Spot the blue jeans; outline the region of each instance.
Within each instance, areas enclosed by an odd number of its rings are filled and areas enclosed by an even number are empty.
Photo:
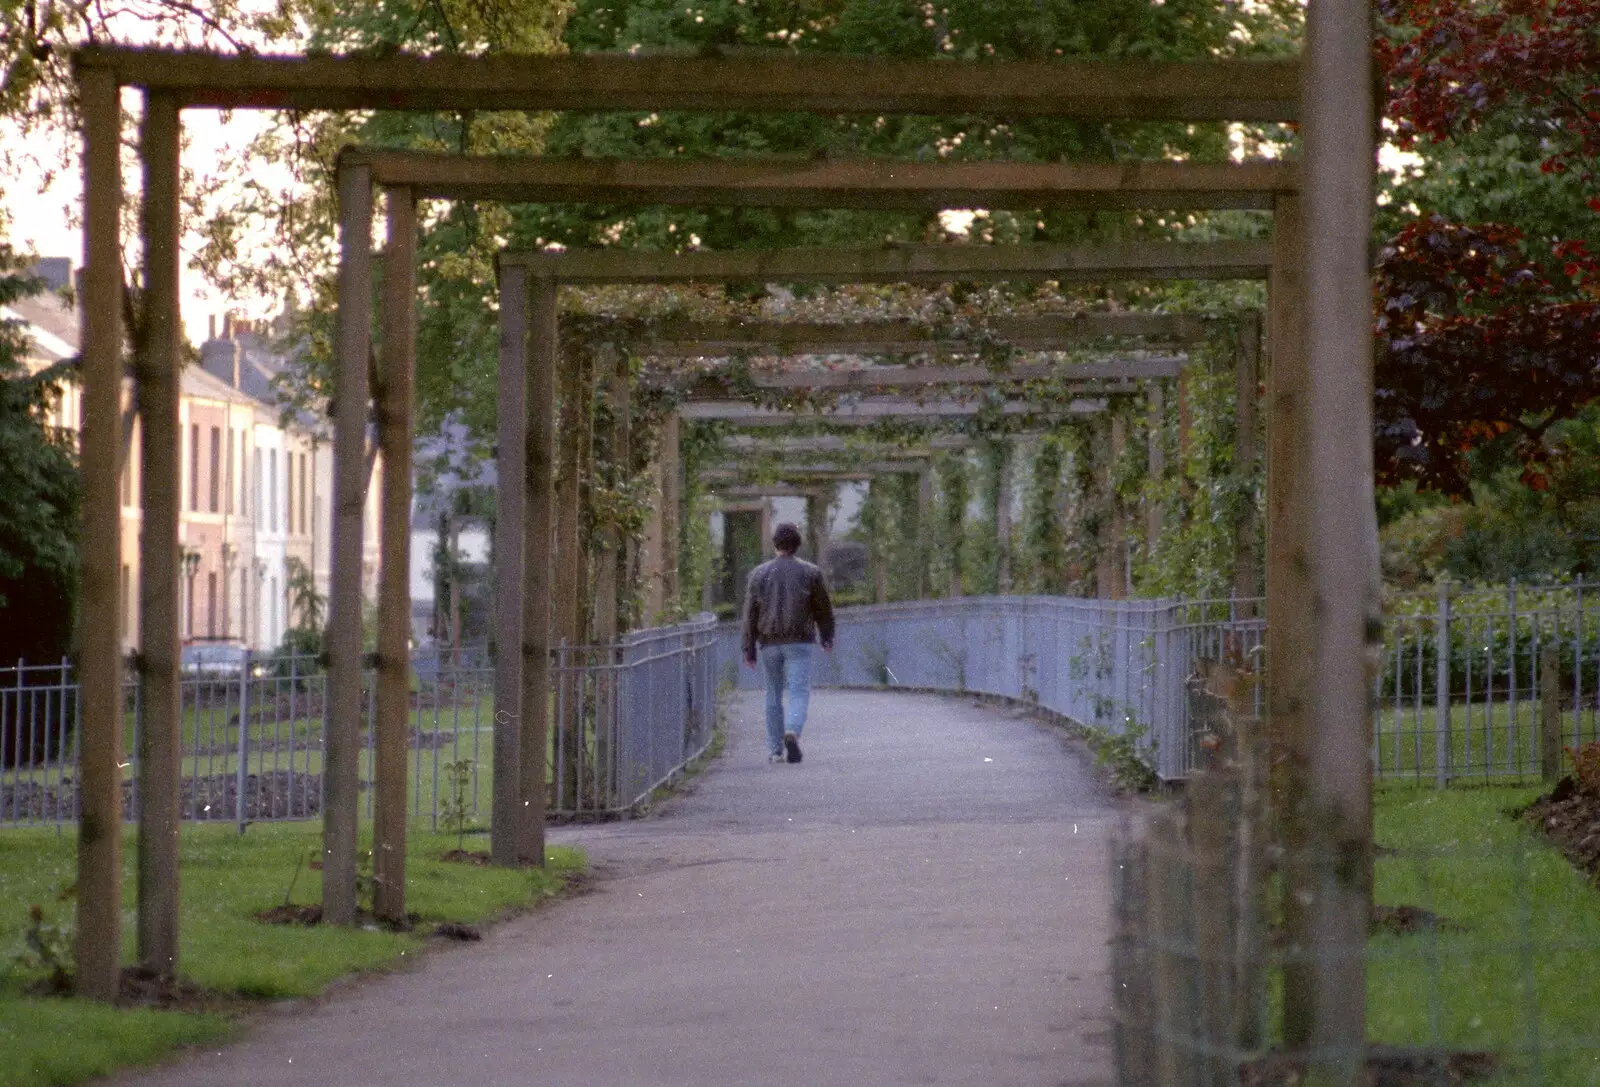
[[[810,670],[813,646],[805,642],[764,646],[759,649],[759,656],[765,675],[766,705],[766,720],[770,751],[777,754],[784,751],[783,738],[785,731],[801,734],[806,720],[809,702]]]

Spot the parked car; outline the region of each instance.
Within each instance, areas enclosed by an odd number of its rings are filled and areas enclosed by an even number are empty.
[[[193,643],[182,647],[180,658],[180,670],[183,678],[216,682],[239,679],[244,672],[248,659],[251,677],[258,677],[266,673],[265,662],[251,659],[245,646],[228,643]]]

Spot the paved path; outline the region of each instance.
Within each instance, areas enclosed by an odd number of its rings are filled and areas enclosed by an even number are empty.
[[[1114,813],[1078,750],[1055,732],[1009,712],[954,698],[826,691],[816,693],[801,766],[767,764],[759,697],[739,696],[723,758],[651,820],[558,830],[552,838],[589,851],[597,889],[493,930],[483,943],[429,957],[415,972],[380,978],[300,1012],[266,1016],[240,1044],[126,1082],[140,1085],[503,1085],[718,1087],[722,1085],[1083,1085],[1111,1083],[1107,1006],[1108,832]]]

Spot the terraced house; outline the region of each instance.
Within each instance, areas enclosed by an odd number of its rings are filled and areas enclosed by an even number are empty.
[[[225,642],[264,652],[279,647],[290,628],[319,619],[317,600],[326,597],[330,581],[332,465],[324,418],[290,408],[279,383],[293,356],[284,345],[288,323],[246,322],[225,314],[199,349],[199,364],[184,367],[180,389],[182,597],[179,632],[187,643]],[[21,321],[31,343],[30,364],[38,370],[77,356],[79,318],[64,293],[73,271],[67,258],[48,258],[34,269],[52,289],[7,307],[5,317]],[[122,481],[122,640],[125,650],[137,649],[138,630],[140,435],[135,421]],[[366,502],[362,590],[369,599],[375,594],[378,547],[376,505],[382,466],[376,462]],[[76,384],[68,381],[52,410],[51,423],[75,432],[80,426],[81,401]]]

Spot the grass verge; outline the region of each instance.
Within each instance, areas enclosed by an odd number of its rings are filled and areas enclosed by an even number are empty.
[[[38,1087],[76,1083],[124,1066],[153,1062],[183,1045],[215,1043],[232,1033],[234,1015],[255,1001],[314,996],[347,975],[397,967],[424,948],[426,934],[441,922],[479,923],[528,907],[558,893],[585,862],[573,849],[550,849],[544,870],[506,870],[442,861],[441,856],[456,846],[456,835],[412,832],[408,861],[408,907],[421,918],[413,932],[263,924],[254,918],[258,912],[287,902],[312,904],[320,900],[320,874],[305,864],[320,848],[320,824],[257,824],[242,838],[230,827],[185,825],[181,846],[182,883],[180,977],[220,994],[222,1010],[182,1011],[112,1008],[86,1001],[30,996],[27,987],[40,976],[15,959],[23,947],[30,906],[38,904],[55,924],[71,923],[73,908],[61,895],[75,880],[75,841],[70,832],[10,830],[0,836],[0,1087]],[[134,842],[131,830],[124,843],[125,957],[133,954]]]
[[[1368,1031],[1374,1042],[1492,1051],[1501,1057],[1504,1073],[1496,1083],[1600,1084],[1600,1025],[1593,1012],[1600,999],[1600,894],[1587,878],[1510,813],[1525,807],[1541,791],[1536,788],[1460,788],[1438,791],[1391,787],[1378,790],[1375,807],[1375,840],[1384,849],[1375,866],[1375,901],[1382,905],[1415,905],[1438,915],[1443,922],[1408,935],[1376,935],[1369,944]]]

